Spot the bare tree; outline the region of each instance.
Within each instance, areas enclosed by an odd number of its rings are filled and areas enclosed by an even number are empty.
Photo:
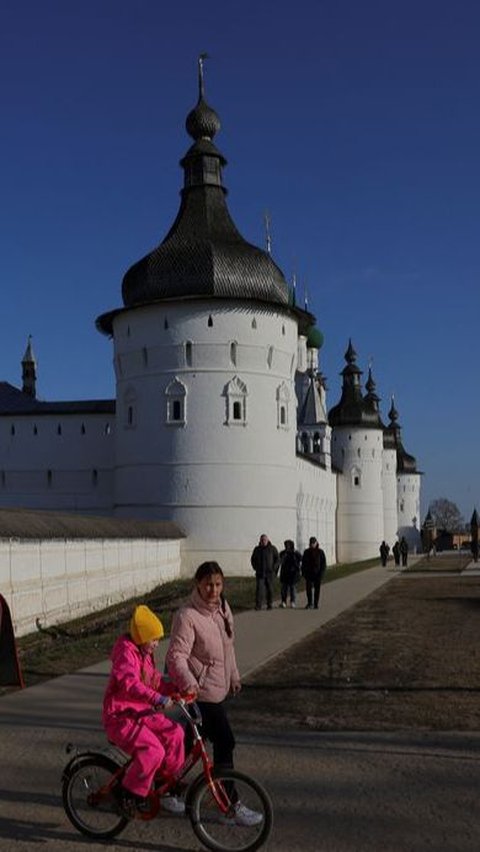
[[[444,530],[451,533],[464,530],[465,526],[465,521],[457,505],[453,502],[445,498],[436,498],[430,505],[429,510],[436,526],[437,530]]]

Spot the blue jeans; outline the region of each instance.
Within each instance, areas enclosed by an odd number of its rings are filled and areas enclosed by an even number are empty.
[[[292,604],[296,602],[296,587],[294,583],[290,583],[286,582],[281,584],[281,599],[283,603],[287,603],[288,594],[290,597],[290,601]]]

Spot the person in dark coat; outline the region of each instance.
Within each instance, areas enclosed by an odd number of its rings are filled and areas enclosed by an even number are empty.
[[[320,547],[318,541],[314,536],[309,539],[309,546],[304,552],[302,559],[302,573],[306,581],[306,587],[307,603],[305,608],[309,609],[313,608],[318,609],[319,605],[321,583],[326,570],[326,559],[324,551]]]
[[[285,540],[284,545],[284,549],[280,554],[280,571],[281,593],[281,603],[279,607],[286,608],[288,596],[290,596],[290,604],[293,609],[296,605],[296,585],[300,578],[301,554],[295,548],[293,540]]]
[[[399,547],[400,551],[402,566],[405,567],[407,566],[409,547],[405,537],[402,537],[400,541]]]
[[[382,566],[386,566],[390,550],[390,548],[388,544],[383,540],[380,546],[379,551],[380,549],[381,562]]]
[[[279,556],[277,548],[272,544],[266,534],[261,534],[259,543],[254,549],[251,556],[251,564],[256,576],[256,590],[255,609],[259,610],[262,608],[264,597],[266,597],[267,609],[272,609],[273,593],[273,581],[278,571],[279,563]]]
[[[398,539],[394,544],[392,548],[392,552],[394,557],[395,565],[396,566],[400,566],[400,545],[398,541]]]

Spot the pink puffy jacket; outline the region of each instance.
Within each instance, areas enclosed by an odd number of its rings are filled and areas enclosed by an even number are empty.
[[[155,666],[153,654],[144,654],[128,635],[123,635],[116,642],[111,653],[112,667],[103,702],[103,720],[104,726],[108,726],[109,722],[125,716],[135,716],[138,711],[145,710],[148,705],[153,705],[158,702],[161,696],[173,691],[171,685],[164,682],[160,673]]]
[[[187,692],[191,689],[198,689],[198,698],[204,701],[217,703],[223,700],[235,685],[241,683],[234,651],[233,617],[229,605],[225,602],[225,611],[217,604],[213,609],[203,600],[195,588],[188,604],[182,607],[175,615],[172,627],[169,647],[166,656],[166,663],[169,675],[176,688],[183,692]],[[226,623],[230,626],[231,636],[227,634]]]

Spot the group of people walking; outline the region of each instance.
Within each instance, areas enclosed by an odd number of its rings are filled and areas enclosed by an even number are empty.
[[[396,566],[406,567],[408,563],[408,559],[409,547],[405,537],[402,536],[400,540],[395,542],[392,548],[392,553],[394,557],[394,561]],[[382,566],[386,566],[390,552],[390,546],[383,540],[379,548]]]
[[[301,578],[305,578],[306,602],[305,609],[319,609],[321,583],[327,567],[325,554],[314,535],[309,540],[309,545],[302,555],[295,547],[294,541],[289,539],[284,541],[284,549],[279,553],[266,534],[261,534],[259,543],[254,549],[251,556],[251,564],[256,576],[255,610],[261,610],[265,601],[267,609],[272,609],[275,577],[279,576],[280,582],[281,601],[280,606],[285,609],[289,600],[291,608],[296,608],[297,596],[297,586]]]
[[[191,597],[174,615],[163,675],[155,666],[154,652],[164,632],[160,619],[145,604],[135,607],[128,626],[128,631],[117,639],[111,654],[112,667],[103,702],[103,724],[109,740],[131,756],[116,794],[119,812],[129,817],[148,812],[150,790],[163,779],[179,772],[192,745],[188,732],[168,714],[175,707],[170,695],[180,693],[196,701],[201,711],[203,736],[212,742],[214,767],[219,770],[232,769],[235,741],[226,710],[226,699],[240,691],[241,681],[234,650],[234,625],[232,613],[224,594],[224,574],[218,562],[210,561],[201,564],[195,573]],[[274,579],[280,573],[281,607],[296,605],[296,587],[302,575],[306,579],[307,609],[319,607],[321,581],[326,569],[326,556],[313,535],[302,556],[291,540],[286,540],[280,554],[267,535],[262,535],[251,556],[251,563],[256,575],[256,609],[261,609],[265,597],[267,608],[272,608]],[[234,812],[231,818],[239,825],[251,826],[260,823],[263,816],[239,800],[233,787]],[[180,796],[170,795],[162,798],[161,807],[172,815],[185,813],[185,805]],[[145,709],[150,707],[158,712],[145,715]]]

